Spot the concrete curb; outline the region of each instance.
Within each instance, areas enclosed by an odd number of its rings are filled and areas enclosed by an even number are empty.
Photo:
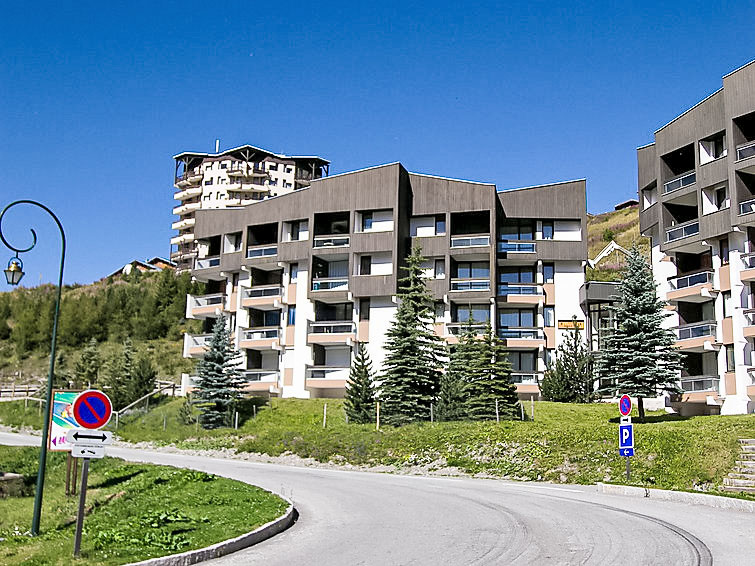
[[[182,553],[160,557],[126,565],[127,566],[187,566],[226,555],[249,547],[268,539],[290,527],[296,521],[298,514],[292,502],[283,496],[277,495],[288,502],[289,506],[284,515],[250,532],[207,547],[193,550]]]
[[[597,483],[598,493],[639,497],[713,507],[714,508],[755,513],[755,501],[751,501],[701,493],[694,493],[629,486]]]

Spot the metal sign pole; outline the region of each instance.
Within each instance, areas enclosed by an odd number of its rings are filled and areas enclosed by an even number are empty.
[[[629,484],[630,481],[630,458],[628,455],[626,458],[626,479]]]
[[[89,465],[89,458],[83,458],[82,477],[80,494],[76,526],[73,557],[78,558],[80,555],[81,540],[85,508],[85,504]]]

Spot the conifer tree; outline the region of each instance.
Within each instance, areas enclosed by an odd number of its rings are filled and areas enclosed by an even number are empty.
[[[104,382],[104,387],[112,402],[114,410],[120,410],[130,404],[133,400],[130,395],[131,382],[133,378],[134,366],[134,351],[132,342],[130,338],[126,337],[120,352],[115,354],[108,365]]]
[[[129,403],[133,402],[147,394],[154,391],[155,387],[157,372],[149,358],[143,354],[136,362],[133,368],[132,377],[128,389]]]
[[[405,276],[401,279],[397,295],[399,303],[394,320],[387,333],[384,369],[379,390],[381,406],[381,417],[387,425],[401,425],[419,420],[429,420],[431,405],[438,393],[441,370],[441,361],[444,356],[445,349],[439,337],[435,335],[431,326],[434,319],[433,299],[427,289],[423,276],[421,248],[417,245],[406,259]]]
[[[356,354],[350,370],[349,382],[345,392],[344,405],[346,413],[350,422],[361,424],[375,422],[375,401],[374,374],[371,360],[363,342],[357,344]]]
[[[87,387],[91,384],[97,384],[101,364],[101,360],[98,348],[97,340],[92,337],[82,351],[80,357],[75,366],[74,373],[75,383],[77,387]]]
[[[447,370],[440,378],[440,389],[436,412],[438,420],[443,421],[461,420],[466,417],[467,389],[467,384],[482,376],[479,346],[474,325],[474,321],[471,317],[464,326],[459,336],[457,345],[451,346]]]
[[[592,371],[591,357],[583,340],[575,316],[572,321],[572,327],[568,332],[565,339],[559,346],[556,353],[556,360],[552,367],[547,370],[540,385],[541,393],[546,400],[560,402],[586,403],[592,401],[594,394],[594,382]]]
[[[195,403],[200,412],[199,422],[204,429],[213,429],[229,424],[230,412],[233,406],[240,397],[242,381],[238,368],[239,352],[233,348],[230,333],[226,326],[226,320],[224,316],[219,316],[215,322],[212,335],[206,352],[198,364],[198,370],[197,389],[194,397]]]
[[[467,395],[466,412],[469,419],[476,420],[490,420],[496,418],[496,400],[498,407],[498,414],[501,419],[512,419],[517,418],[519,411],[519,403],[515,385],[511,380],[511,367],[504,342],[496,336],[489,322],[486,322],[482,338],[475,339],[477,363],[470,375],[471,379],[467,385]]]
[[[681,355],[674,345],[676,339],[673,332],[662,327],[663,320],[668,314],[664,313],[665,302],[657,297],[656,288],[651,269],[635,244],[627,257],[627,263],[619,289],[620,300],[614,307],[618,328],[608,331],[597,359],[596,372],[601,379],[614,381],[611,392],[618,391],[638,398],[640,421],[644,422],[643,397],[654,397],[663,392],[677,393],[681,391],[675,383],[678,379],[678,373],[681,369]]]

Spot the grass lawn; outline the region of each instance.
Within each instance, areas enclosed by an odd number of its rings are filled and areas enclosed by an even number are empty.
[[[81,559],[75,563],[85,565],[116,565],[203,547],[247,532],[283,514],[288,504],[275,495],[244,483],[195,471],[140,464],[129,464],[117,458],[91,461]],[[21,473],[27,478],[26,496],[0,499],[0,565],[39,565],[68,564],[72,563],[73,539],[78,496],[67,497],[64,492],[65,456],[59,453],[51,454],[48,464],[43,507],[41,536],[32,538],[27,533],[30,527],[33,505],[33,489],[36,478],[38,449],[0,446],[0,470]]]
[[[615,405],[597,403],[584,405],[535,402],[535,421],[425,423],[396,428],[346,424],[342,400],[322,400],[273,399],[271,404],[260,409],[256,418],[245,419],[238,430],[224,429],[209,432],[181,423],[178,415],[183,399],[165,401],[148,413],[125,418],[117,434],[124,440],[175,444],[184,448],[233,448],[244,451],[278,455],[288,452],[320,461],[372,466],[390,465],[404,470],[416,466],[429,470],[455,467],[466,473],[519,479],[588,484],[602,482],[625,483],[625,460],[618,455],[618,411]],[[649,413],[648,423],[635,425],[635,456],[632,460],[632,484],[670,489],[716,491],[726,474],[733,468],[739,448],[738,438],[755,438],[755,415],[681,418],[663,413]],[[0,421],[9,424],[24,422],[23,407],[12,409],[3,402],[0,406]],[[323,404],[328,404],[328,427],[322,428]],[[36,409],[30,407],[27,413],[37,414]],[[531,405],[525,402],[528,413]]]

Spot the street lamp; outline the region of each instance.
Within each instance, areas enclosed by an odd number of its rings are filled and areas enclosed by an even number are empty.
[[[46,401],[40,453],[31,533],[35,536],[39,534],[40,519],[44,486],[50,416],[50,411],[56,351],[56,339],[60,307],[66,244],[65,234],[61,223],[54,213],[48,208],[40,203],[30,200],[17,200],[6,206],[0,213],[0,241],[17,254],[9,261],[7,269],[4,271],[8,284],[17,285],[23,276],[23,264],[18,255],[34,248],[37,242],[37,236],[34,229],[30,229],[32,236],[32,244],[25,248],[18,248],[11,245],[2,234],[2,220],[7,211],[12,207],[21,204],[29,204],[40,208],[47,212],[55,221],[59,229],[61,237],[61,252],[59,276],[52,332],[49,371],[47,380]]]

